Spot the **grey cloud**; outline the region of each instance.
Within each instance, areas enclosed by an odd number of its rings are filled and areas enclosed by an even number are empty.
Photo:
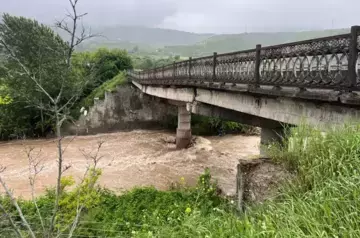
[[[350,27],[351,25],[360,24],[360,18],[357,11],[360,7],[360,0],[305,0],[299,1],[283,0],[169,0],[80,0],[80,10],[90,13],[86,19],[87,23],[94,25],[138,25],[155,26],[197,32],[206,32],[229,33],[249,31],[274,31],[301,30]],[[68,0],[0,0],[1,11],[24,16],[33,17],[46,22],[51,22],[56,18],[62,17],[68,4]]]

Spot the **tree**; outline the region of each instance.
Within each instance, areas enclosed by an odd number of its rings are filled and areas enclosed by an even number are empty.
[[[69,41],[65,42],[49,28],[40,24],[36,20],[31,20],[21,17],[14,17],[7,14],[3,14],[3,20],[0,24],[0,54],[4,60],[4,64],[2,72],[6,72],[5,79],[8,85],[18,86],[18,91],[13,90],[13,94],[22,99],[30,106],[45,112],[55,124],[58,150],[57,166],[58,167],[54,206],[47,234],[48,238],[53,235],[56,219],[59,208],[59,203],[62,191],[61,186],[62,175],[69,167],[64,165],[61,128],[63,123],[68,119],[70,109],[79,97],[86,82],[85,80],[74,80],[72,70],[72,60],[75,48],[85,40],[94,36],[83,28],[78,35],[79,20],[86,15],[77,13],[77,5],[79,0],[69,0],[71,7],[71,12],[68,13],[67,18],[56,23],[56,26],[69,34]],[[21,209],[18,205],[16,200],[0,175],[0,183],[16,208],[24,224],[28,229],[30,237],[35,237],[34,233],[24,217],[22,216]],[[66,19],[71,19],[71,23],[67,23]]]
[[[84,77],[87,75],[92,74],[91,78],[86,87],[83,93],[83,97],[89,95],[93,90],[101,85],[105,82],[112,79],[120,73],[120,72],[128,70],[133,68],[132,60],[126,51],[117,49],[100,48],[96,51],[94,53],[84,52],[78,54],[74,57],[74,61],[76,70],[75,71]]]
[[[43,110],[51,103],[50,98],[43,93],[39,86],[46,91],[49,96],[55,97],[59,92],[61,88],[64,93],[61,100],[66,100],[66,97],[73,95],[73,89],[75,88],[67,74],[64,52],[68,51],[68,45],[48,27],[39,23],[34,20],[4,14],[2,18],[2,23],[0,23],[0,50],[3,60],[0,72],[0,77],[3,85],[6,85],[8,93],[15,103],[19,103],[28,108],[30,107],[39,111],[42,125],[45,120]],[[36,78],[36,80],[28,80],[30,76]],[[65,80],[58,80],[59,76]]]

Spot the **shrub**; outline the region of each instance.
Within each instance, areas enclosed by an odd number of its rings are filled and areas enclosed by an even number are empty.
[[[116,90],[116,87],[124,84],[127,83],[125,73],[121,72],[110,80],[109,80],[105,82],[101,85],[93,90],[89,95],[80,102],[77,108],[78,111],[80,107],[85,107],[87,108],[93,105],[95,97],[96,98],[103,99],[105,96],[105,92],[112,92]]]

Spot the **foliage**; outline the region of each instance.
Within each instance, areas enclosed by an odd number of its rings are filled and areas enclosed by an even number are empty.
[[[207,216],[194,212],[192,216],[187,217],[179,226],[163,226],[154,233],[152,237],[296,237],[360,237],[358,218],[360,214],[360,189],[359,185],[360,177],[357,167],[360,161],[360,152],[358,147],[360,140],[360,126],[345,125],[339,128],[330,128],[324,133],[319,129],[304,125],[297,128],[292,128],[289,133],[290,141],[284,141],[284,145],[272,145],[270,151],[277,161],[285,163],[296,172],[297,177],[280,188],[280,196],[276,199],[255,207],[251,207],[240,217],[222,210],[216,210]],[[148,237],[147,233],[143,232],[137,237]]]
[[[80,102],[78,107],[85,107],[87,108],[93,105],[94,101],[95,98],[102,99],[104,98],[105,94],[105,92],[112,92],[116,90],[116,87],[124,84],[127,83],[126,77],[124,72],[121,72],[110,80],[109,80],[105,82],[101,85],[93,90],[89,95]]]
[[[209,117],[198,115],[192,115],[192,130],[193,134],[198,135],[222,135],[232,133],[242,133],[250,135],[255,133],[254,127],[231,121],[226,121],[219,118]]]
[[[77,53],[75,56],[76,74],[84,77],[88,76],[91,79],[87,86],[84,90],[84,97],[88,95],[95,89],[107,81],[112,79],[121,72],[127,70],[132,69],[132,59],[128,55],[126,51],[115,49],[110,50],[105,48],[101,48],[94,52],[87,52]]]
[[[0,27],[0,38],[4,43],[0,49],[0,139],[16,138],[26,136],[33,137],[44,136],[52,131],[54,126],[53,117],[46,113],[45,108],[51,107],[52,103],[43,93],[36,84],[27,74],[23,73],[23,69],[12,55],[21,60],[30,73],[36,76],[44,89],[48,92],[51,97],[56,98],[60,90],[63,90],[60,105],[64,104],[75,95],[80,95],[76,104],[79,105],[80,100],[90,101],[86,97],[91,93],[98,95],[100,90],[111,90],[115,86],[110,83],[100,86],[107,81],[113,79],[112,83],[119,84],[123,77],[118,75],[123,71],[132,68],[132,60],[125,51],[119,50],[100,49],[95,52],[85,52],[73,54],[70,71],[65,58],[69,46],[51,29],[35,20],[4,14]],[[10,49],[4,48],[6,44]],[[95,96],[91,94],[88,98]]]
[[[60,207],[56,220],[56,228],[62,232],[67,232],[75,220],[76,215],[80,208],[84,211],[95,208],[101,200],[102,193],[100,188],[96,184],[102,172],[100,169],[90,168],[83,180],[70,191],[66,191],[68,187],[74,187],[75,183],[74,179],[71,177],[62,177],[61,184],[63,192],[59,203]],[[22,211],[32,228],[39,237],[44,235],[42,232],[41,223],[38,216],[36,214],[36,208],[33,201],[27,200],[21,198],[17,200],[21,207]],[[50,221],[50,216],[52,212],[55,196],[55,189],[51,188],[47,190],[46,195],[37,198],[37,204],[42,215],[42,217],[47,225]],[[21,220],[18,213],[12,205],[9,197],[0,197],[0,202],[18,225],[21,227]],[[6,217],[4,216],[0,218],[0,237],[12,237],[12,231]]]
[[[1,102],[0,122],[11,122],[8,124],[2,124],[0,130],[0,138],[7,138],[12,135],[16,136],[29,135],[27,136],[41,135],[46,131],[47,127],[51,127],[50,120],[50,116],[43,113],[43,108],[48,107],[51,103],[49,99],[39,89],[35,82],[31,79],[30,75],[35,75],[38,79],[43,89],[47,91],[50,96],[55,97],[63,87],[64,92],[62,99],[65,101],[73,95],[78,89],[79,81],[75,81],[68,73],[67,67],[64,55],[68,48],[67,44],[56,34],[48,27],[33,20],[22,17],[16,17],[5,13],[0,24],[0,54],[2,57],[0,64],[0,93],[2,100],[6,99],[6,106]]]
[[[162,226],[167,225],[171,225],[175,226],[179,225],[196,211],[204,215],[211,213],[212,209],[216,207],[222,207],[230,212],[230,207],[227,205],[225,200],[217,196],[216,191],[216,183],[212,180],[209,169],[200,177],[196,188],[192,188],[188,187],[183,179],[180,187],[169,191],[159,191],[152,187],[146,188],[136,188],[119,196],[110,191],[94,186],[102,171],[97,170],[93,170],[85,180],[70,192],[64,192],[61,199],[59,215],[57,218],[57,228],[65,232],[74,219],[77,205],[83,201],[85,206],[84,212],[75,235],[83,237],[105,237],[118,235],[128,237],[138,232],[155,232]],[[23,209],[25,215],[37,231],[41,229],[38,218],[34,215],[36,211],[33,202],[20,199],[19,203]],[[51,211],[54,197],[54,190],[48,190],[47,194],[38,199],[38,204],[41,212],[46,220],[47,216]],[[10,204],[8,198],[2,198],[0,200],[7,210],[10,210],[16,221],[20,221],[15,211]],[[65,176],[62,180],[62,189],[66,190],[67,187],[73,186],[74,182],[73,178]],[[0,236],[7,233],[2,233],[10,225],[6,223],[5,218],[0,218],[0,228],[4,228],[0,232]]]
[[[144,70],[159,67],[171,64],[182,60],[179,56],[163,58],[164,57],[159,57],[141,56],[133,56],[134,66],[135,69],[139,69]]]
[[[99,192],[100,189],[97,187],[95,185],[101,175],[102,171],[98,169],[91,168],[88,172],[88,176],[85,177],[81,184],[71,191],[65,194],[61,199],[59,203],[60,210],[59,214],[57,218],[59,222],[58,223],[58,228],[62,230],[66,230],[67,226],[73,222],[80,208],[88,210],[97,206],[101,199],[101,195]],[[61,182],[63,191],[69,186],[73,186],[75,183],[74,179],[70,176],[71,177],[63,177]]]

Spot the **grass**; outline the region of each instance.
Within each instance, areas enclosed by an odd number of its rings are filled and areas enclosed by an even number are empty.
[[[125,73],[121,72],[116,76],[112,79],[105,82],[100,86],[92,91],[88,96],[81,101],[79,105],[82,107],[90,108],[89,107],[93,106],[95,98],[104,99],[105,95],[105,92],[111,92],[115,91],[117,86],[127,83],[127,81]]]
[[[281,238],[296,237],[360,237],[360,174],[359,170],[360,158],[360,126],[345,125],[337,128],[330,128],[324,133],[318,129],[303,125],[296,128],[291,128],[287,135],[288,140],[281,145],[272,145],[269,149],[269,153],[273,155],[274,160],[283,164],[296,175],[294,179],[288,182],[279,188],[279,196],[272,200],[260,205],[248,204],[247,209],[243,214],[236,214],[230,202],[217,196],[208,171],[200,177],[196,188],[187,188],[181,185],[169,191],[159,191],[152,188],[139,188],[120,196],[101,190],[101,198],[94,207],[90,207],[84,215],[76,235],[103,237],[223,237],[277,237]],[[46,200],[50,198],[40,198],[41,209],[48,209]],[[26,211],[32,211],[30,203],[22,203],[27,205]]]
[[[226,211],[217,209],[205,216],[196,212],[185,219],[180,226],[164,226],[157,230],[153,237],[297,237],[360,237],[360,224],[358,220],[360,213],[360,174],[358,166],[360,162],[360,126],[345,125],[339,128],[331,128],[326,131],[326,135],[319,130],[302,124],[302,126],[291,129],[288,135],[291,139],[282,145],[274,145],[269,150],[276,161],[283,163],[297,175],[295,179],[281,187],[279,197],[260,206],[249,206],[248,210],[240,217]],[[138,237],[147,237],[144,232]]]

